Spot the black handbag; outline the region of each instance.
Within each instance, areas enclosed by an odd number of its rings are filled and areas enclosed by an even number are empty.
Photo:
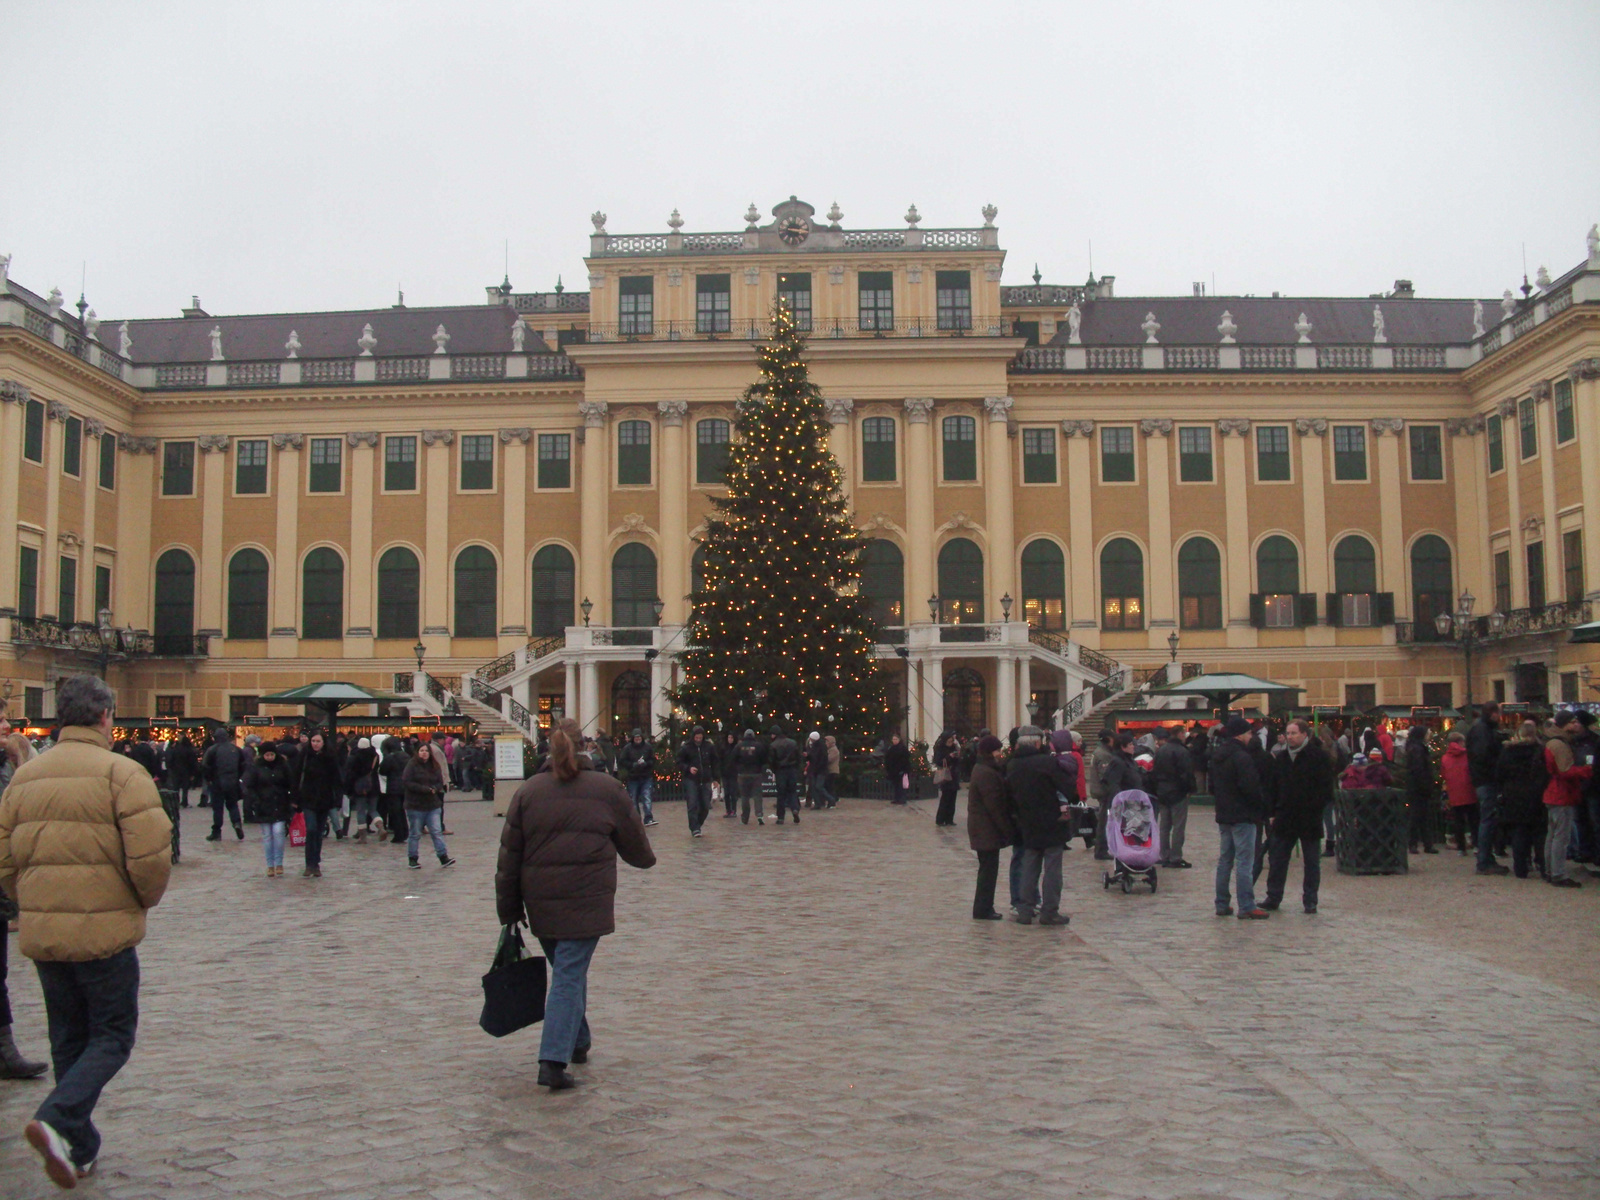
[[[511,924],[503,928],[491,970],[482,977],[484,1003],[479,1024],[492,1037],[502,1037],[540,1021],[544,1015],[546,988],[546,960],[540,956],[528,954],[518,927]]]

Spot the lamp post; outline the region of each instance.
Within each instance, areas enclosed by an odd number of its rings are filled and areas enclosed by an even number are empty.
[[[579,606],[582,616],[584,627],[590,626],[590,616],[593,606],[592,602],[586,595]]]
[[[1037,728],[1039,715],[1041,707],[1036,696],[1030,694],[1026,707],[1030,720],[1030,724]]]
[[[1004,621],[1009,623],[1010,612],[1014,602],[1008,591],[1000,598],[1000,604]]]
[[[929,596],[928,603],[931,623],[938,625],[940,621],[940,597],[936,594]]]
[[[1176,662],[1176,655],[1180,642],[1180,636],[1175,628],[1166,639],[1170,654],[1170,661]]]
[[[419,639],[412,648],[412,652],[416,660],[418,673],[422,672],[424,668],[424,661],[427,648],[423,642]]]
[[[652,601],[652,608],[656,624],[659,625],[664,609],[664,602],[658,597]]]
[[[1451,638],[1454,632],[1454,639],[1462,648],[1465,659],[1465,710],[1470,716],[1473,706],[1472,688],[1473,672],[1472,662],[1474,649],[1480,639],[1472,619],[1475,597],[1465,589],[1457,599],[1457,611],[1453,614],[1444,611],[1435,616],[1435,627],[1441,638]],[[1496,609],[1487,619],[1489,636],[1498,635],[1504,627],[1505,615]]]

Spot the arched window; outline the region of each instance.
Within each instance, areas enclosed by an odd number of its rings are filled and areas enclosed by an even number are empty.
[[[155,583],[154,648],[157,655],[191,655],[194,649],[194,561],[186,551],[174,548],[164,552],[157,561]]]
[[[228,614],[227,635],[228,639],[265,639],[268,635],[268,563],[264,554],[255,548],[244,548],[233,554],[228,567]]]
[[[1204,537],[1192,537],[1181,545],[1178,556],[1178,575],[1180,606],[1180,622],[1183,628],[1198,629],[1216,629],[1222,626],[1221,593],[1221,567],[1220,554],[1214,542]]]
[[[1107,630],[1137,630],[1143,628],[1143,569],[1142,552],[1134,542],[1126,538],[1114,538],[1103,547],[1100,557],[1102,601],[1102,627]]]
[[[1411,550],[1414,636],[1419,640],[1436,640],[1440,637],[1434,622],[1438,614],[1452,612],[1453,575],[1451,553],[1447,543],[1435,534],[1418,537]]]
[[[953,538],[940,549],[938,560],[938,592],[940,600],[941,624],[980,624],[984,621],[983,556],[981,549],[968,538]]]
[[[308,553],[303,563],[301,638],[307,639],[337,639],[343,636],[343,599],[344,565],[342,557],[332,548],[320,547]]]
[[[455,561],[454,575],[455,593],[455,616],[454,637],[494,637],[497,631],[497,566],[493,553],[484,546],[467,546],[460,551]]]
[[[725,483],[731,436],[731,427],[729,421],[718,418],[708,418],[696,422],[696,480],[697,484],[720,485]]]
[[[858,591],[866,603],[868,613],[880,629],[904,626],[904,566],[902,553],[894,543],[884,539],[873,539],[866,542],[861,551],[859,562],[861,573]]]
[[[1299,582],[1298,552],[1293,542],[1281,535],[1273,535],[1263,540],[1257,548],[1257,584],[1259,599],[1252,601],[1254,622],[1264,628],[1288,628],[1297,625]]]
[[[705,590],[705,546],[703,542],[697,542],[691,557],[691,591],[697,593]]]
[[[946,672],[944,680],[944,729],[955,730],[963,739],[973,737],[986,726],[986,701],[984,680],[977,671],[963,667]]]
[[[627,738],[635,728],[641,729],[647,738],[653,736],[650,706],[650,685],[648,677],[641,672],[629,670],[618,675],[612,684],[611,701],[612,729],[617,740]]]
[[[567,627],[574,623],[575,563],[572,555],[564,546],[548,545],[537,551],[532,564],[532,599],[533,603],[531,635],[535,637],[561,636]]]
[[[419,608],[420,572],[418,558],[409,548],[393,546],[380,557],[377,576],[377,638],[416,639],[420,634]]]
[[[1064,557],[1059,546],[1049,539],[1040,538],[1031,542],[1024,548],[1021,558],[1021,585],[1024,618],[1030,627],[1048,630],[1064,630],[1065,584]]]
[[[1372,593],[1377,591],[1375,551],[1371,542],[1359,535],[1348,535],[1336,545],[1334,559],[1335,591],[1341,593]]]
[[[654,605],[657,595],[657,560],[650,548],[642,543],[631,542],[620,547],[613,558],[612,581],[612,625],[622,627],[650,627],[656,624]]]

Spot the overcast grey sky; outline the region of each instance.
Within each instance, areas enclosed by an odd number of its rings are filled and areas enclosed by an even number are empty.
[[[1048,282],[1080,282],[1089,269],[1117,275],[1119,295],[1185,293],[1200,279],[1224,293],[1369,294],[1411,277],[1422,295],[1497,295],[1542,263],[1557,275],[1583,257],[1585,231],[1600,218],[1600,3],[1005,3],[610,3],[587,5],[440,3],[144,3],[133,4],[0,3],[0,244],[19,283],[76,297],[84,259],[90,300],[103,316],[173,316],[194,292],[212,313],[384,306],[401,283],[411,304],[473,303],[501,276],[504,240],[517,289],[583,288],[590,211],[605,210],[611,232],[661,231],[675,206],[690,230],[734,230],[752,199],[764,212],[793,192],[823,211],[837,199],[847,228],[897,227],[913,201],[930,227],[979,225],[981,205],[996,203],[1008,283],[1026,283],[1036,260]]]

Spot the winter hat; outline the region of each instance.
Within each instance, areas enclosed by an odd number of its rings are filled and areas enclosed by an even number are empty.
[[[1241,715],[1235,715],[1229,718],[1224,728],[1225,736],[1234,737],[1251,732],[1251,723]]]
[[[642,729],[638,728],[634,728],[631,732],[630,737],[635,738],[641,738],[642,740],[643,734]]]
[[[1378,749],[1373,749],[1367,756],[1370,762],[1383,762],[1383,755],[1382,751]]]
[[[820,740],[821,734],[817,731],[812,731],[808,737],[808,742],[814,742]]]
[[[999,738],[991,734],[983,737],[978,743],[978,754],[986,756],[995,753],[1003,748],[1003,744]]]
[[[367,749],[371,748],[371,742],[369,738],[363,737],[358,741],[358,749]]]
[[[746,728],[743,732],[743,738],[754,738],[755,736],[753,729]]]
[[[1050,742],[1053,749],[1056,753],[1066,753],[1072,750],[1074,743],[1072,731],[1067,729],[1057,729],[1050,734]]]

